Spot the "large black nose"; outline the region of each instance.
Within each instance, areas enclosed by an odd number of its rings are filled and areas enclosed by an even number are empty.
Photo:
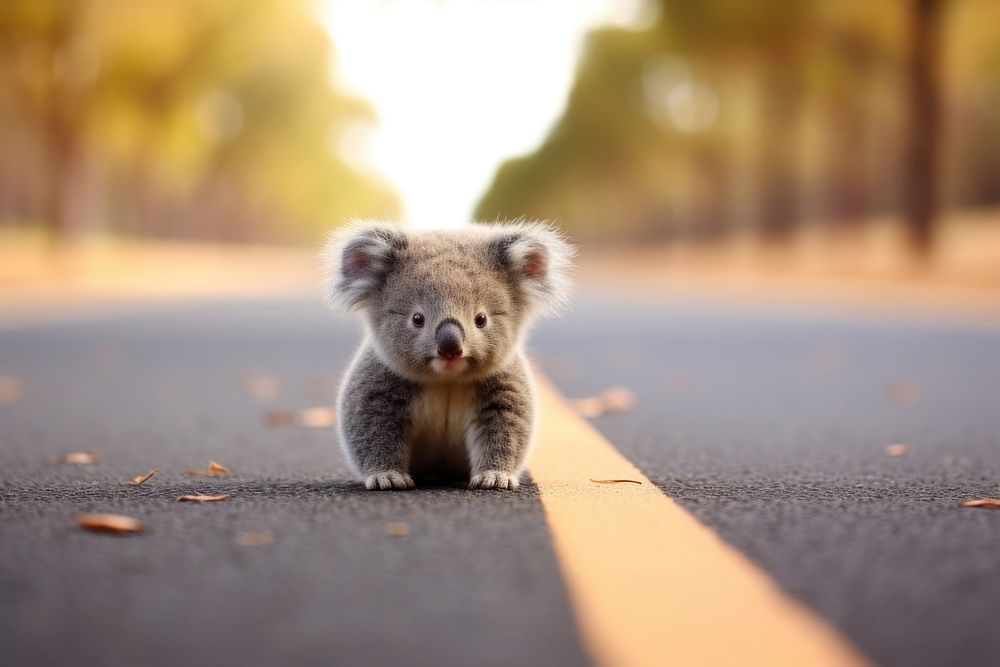
[[[435,339],[438,356],[448,360],[459,359],[462,355],[462,330],[458,324],[454,322],[446,321],[440,324],[435,333]]]

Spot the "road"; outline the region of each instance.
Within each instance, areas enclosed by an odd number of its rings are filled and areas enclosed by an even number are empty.
[[[472,492],[453,486],[404,493],[368,493],[351,480],[330,429],[265,426],[266,411],[329,405],[338,374],[358,341],[356,325],[325,312],[315,300],[298,298],[200,303],[0,327],[0,373],[21,379],[23,397],[0,405],[0,655],[5,665],[247,664],[589,664],[590,660],[550,535],[537,487],[527,482],[518,493]],[[999,664],[1000,634],[995,631],[1000,511],[960,508],[961,500],[1000,494],[1000,330],[953,323],[739,308],[623,298],[581,298],[570,316],[540,325],[532,340],[534,359],[566,397],[588,396],[620,383],[636,393],[634,412],[594,418],[592,424],[660,489],[731,544],[874,662],[887,665]],[[79,512],[132,514],[151,526],[147,534],[123,538],[83,532],[72,520]],[[101,461],[92,467],[55,464],[50,458],[71,451],[97,451]],[[226,464],[233,475],[218,479],[187,477],[183,469],[204,467],[210,459]],[[189,492],[231,493],[224,503],[197,505],[174,502]],[[160,474],[139,488],[122,482],[155,466]],[[242,544],[247,532],[271,535],[269,544]],[[885,456],[885,445],[906,444],[904,456]]]

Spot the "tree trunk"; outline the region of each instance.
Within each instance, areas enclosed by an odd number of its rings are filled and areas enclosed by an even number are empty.
[[[59,21],[53,25],[46,41],[47,53],[50,64],[42,100],[42,114],[46,156],[46,184],[43,207],[45,222],[55,242],[71,240],[80,235],[86,225],[86,216],[83,210],[86,203],[85,189],[87,185],[84,173],[84,162],[81,147],[81,121],[80,99],[68,90],[61,71],[54,66],[57,58],[64,55],[76,27],[76,12],[70,11]]]
[[[824,217],[833,228],[839,230],[857,229],[864,223],[869,212],[869,195],[868,191],[870,168],[866,146],[865,108],[862,101],[865,97],[857,91],[840,90],[836,93],[828,111],[827,120],[828,135],[825,150],[826,171],[824,199]],[[860,88],[863,92],[865,85],[861,84]]]
[[[938,207],[937,179],[939,170],[941,121],[940,96],[938,74],[941,17],[944,0],[910,0],[911,44],[908,74],[908,123],[903,166],[903,210],[911,247],[917,256],[925,259],[932,252]]]
[[[761,130],[761,153],[757,187],[759,200],[757,224],[763,241],[780,242],[788,240],[795,228],[798,211],[798,182],[796,172],[796,137],[799,109],[799,98],[795,83],[785,70],[786,63],[775,57],[767,65],[764,75],[764,106]]]
[[[78,205],[81,174],[80,158],[75,146],[75,139],[54,124],[50,124],[48,130],[47,145],[47,184],[44,207],[45,221],[53,239],[58,242],[75,240],[83,230],[83,216]]]

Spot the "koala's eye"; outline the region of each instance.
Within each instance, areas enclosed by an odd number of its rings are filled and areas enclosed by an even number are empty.
[[[480,313],[475,316],[474,322],[477,328],[482,328],[486,326],[488,319],[486,313]]]
[[[419,313],[415,313],[412,317],[412,322],[414,326],[418,328],[422,328],[425,322],[425,318],[423,314]]]

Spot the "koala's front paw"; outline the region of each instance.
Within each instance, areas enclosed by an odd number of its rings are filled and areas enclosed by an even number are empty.
[[[518,475],[496,470],[487,470],[476,474],[471,477],[469,484],[469,489],[505,489],[514,490],[519,487]]]
[[[365,487],[370,490],[411,489],[415,487],[415,483],[410,475],[395,471],[388,471],[370,475],[365,478]]]

